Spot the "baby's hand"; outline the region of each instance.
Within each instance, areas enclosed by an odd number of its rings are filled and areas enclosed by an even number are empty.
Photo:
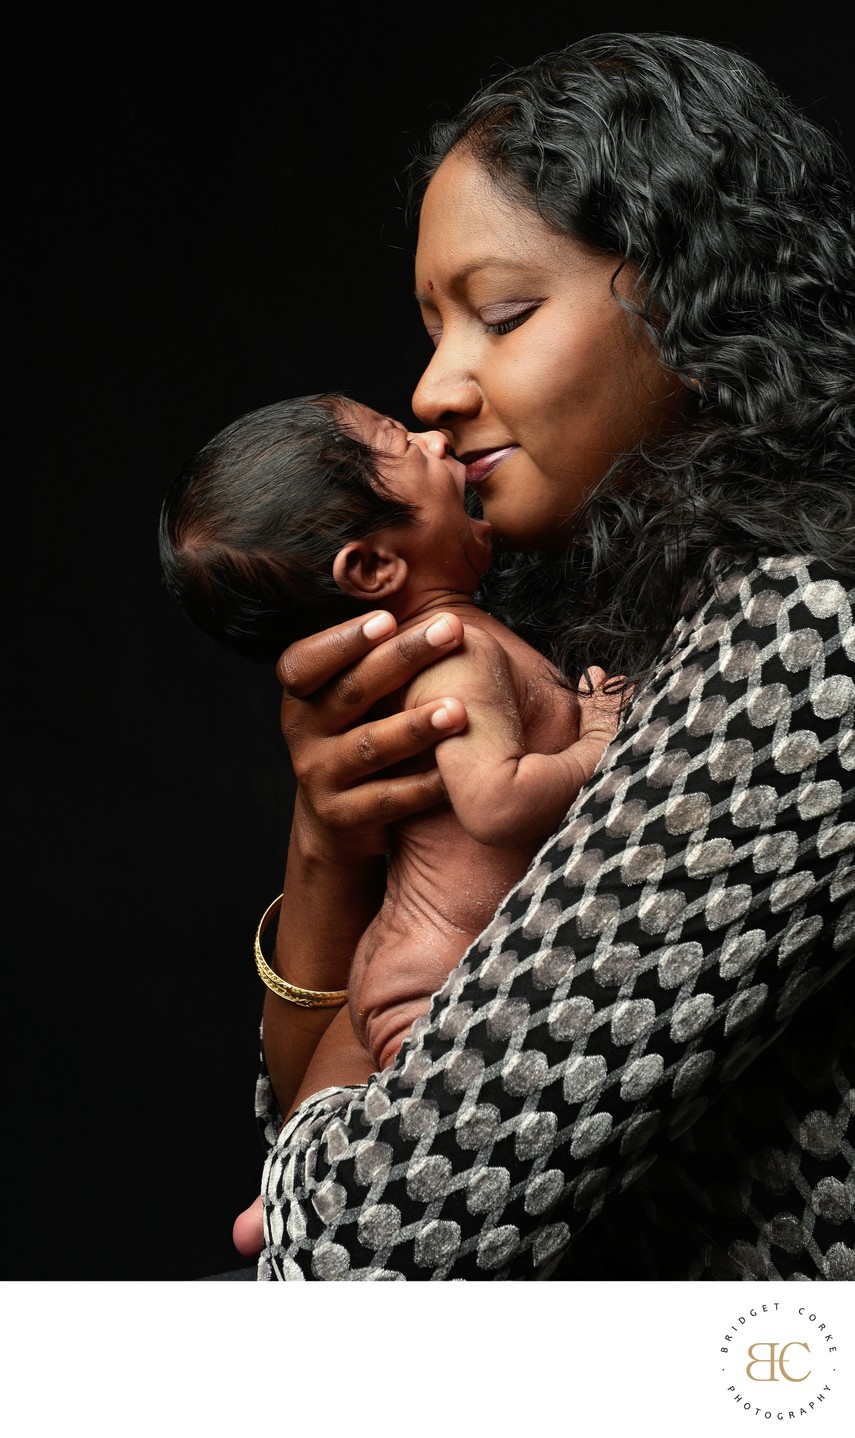
[[[607,745],[615,735],[619,724],[622,706],[626,701],[626,694],[612,689],[605,691],[610,679],[616,688],[621,681],[598,667],[591,667],[580,681],[577,693],[579,704],[579,738],[570,750],[581,769],[583,783],[591,777]]]
[[[259,1255],[263,1247],[263,1201],[260,1194],[253,1204],[238,1215],[233,1226],[233,1242],[239,1253],[246,1257],[253,1258]]]

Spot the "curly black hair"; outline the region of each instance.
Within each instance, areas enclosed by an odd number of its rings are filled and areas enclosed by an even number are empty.
[[[730,48],[678,35],[602,33],[581,40],[489,82],[454,118],[435,124],[408,171],[408,209],[412,222],[431,177],[450,150],[462,146],[481,162],[503,192],[533,208],[556,232],[590,243],[638,276],[626,305],[650,336],[663,365],[687,387],[684,419],[676,433],[617,462],[585,505],[571,549],[563,556],[505,555],[489,575],[484,602],[560,664],[569,683],[591,662],[636,681],[649,672],[665,637],[698,585],[714,581],[734,559],[773,553],[813,554],[848,572],[855,570],[855,467],[853,461],[855,378],[855,192],[849,163],[838,142],[799,111],[754,63]]]

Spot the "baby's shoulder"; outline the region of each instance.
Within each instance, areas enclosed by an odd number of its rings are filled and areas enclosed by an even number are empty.
[[[502,639],[492,626],[468,620],[464,621],[464,642],[453,652],[438,659],[412,680],[406,692],[405,707],[414,707],[440,695],[451,694],[461,698],[473,689],[515,691],[518,687],[518,668]]]
[[[478,663],[485,663],[499,651],[509,666],[524,682],[549,676],[556,677],[557,672],[544,655],[491,615],[483,613],[473,622],[467,621],[464,625],[466,644]]]

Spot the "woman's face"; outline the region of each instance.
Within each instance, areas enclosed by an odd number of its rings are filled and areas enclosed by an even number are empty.
[[[510,549],[562,549],[572,543],[576,511],[617,457],[665,429],[681,407],[686,391],[661,366],[650,343],[635,329],[609,288],[619,260],[557,233],[528,208],[501,194],[481,165],[465,152],[453,152],[444,160],[428,186],[422,206],[416,262],[416,292],[435,352],[414,393],[413,408],[420,420],[446,434],[478,493],[499,544]]]

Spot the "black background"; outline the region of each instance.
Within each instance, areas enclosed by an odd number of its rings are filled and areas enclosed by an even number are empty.
[[[32,11],[6,32],[4,224],[8,372],[4,429],[7,710],[4,1004],[3,1234],[0,1276],[13,1279],[190,1279],[239,1265],[230,1238],[233,1215],[256,1195],[263,1155],[251,1115],[262,991],[252,963],[251,931],[280,884],[293,793],[272,673],[229,655],[192,629],[161,590],[155,540],[159,504],[171,475],[208,438],[242,412],[290,394],[339,387],[403,419],[428,349],[411,296],[412,243],[403,226],[396,180],[431,119],[454,108],[488,75],[598,29],[675,30],[735,46],[759,61],[794,100],[853,149],[853,93],[847,48],[820,6],[804,10],[804,28],[782,28],[780,8],[693,11],[683,5],[613,5],[606,10],[478,7],[400,6],[209,9],[164,18],[127,8],[103,19]]]

